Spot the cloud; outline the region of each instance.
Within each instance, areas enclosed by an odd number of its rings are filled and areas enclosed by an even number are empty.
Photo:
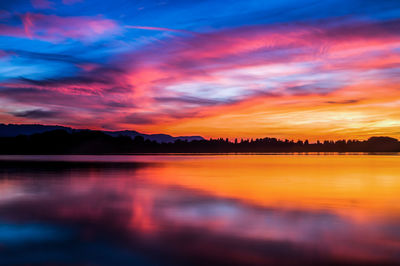
[[[26,36],[23,28],[22,28],[18,26],[2,24],[0,24],[0,35],[5,36],[20,37],[24,37]]]
[[[99,83],[104,85],[109,84],[112,82],[105,77],[99,76],[71,76],[73,77],[51,78],[39,80],[35,80],[22,77],[18,79],[23,82],[23,83],[40,86],[44,87],[61,86],[68,86],[72,85],[76,86],[83,85],[87,85]]]
[[[350,104],[357,103],[361,100],[354,99],[350,99],[350,100],[333,101],[326,101],[326,103],[331,104]]]
[[[93,71],[85,71],[79,74],[72,76],[38,79],[33,79],[22,77],[14,79],[14,83],[16,80],[19,86],[26,86],[35,87],[39,89],[42,89],[58,91],[65,93],[78,94],[88,94],[101,95],[102,93],[113,94],[126,93],[132,91],[132,86],[128,85],[124,83],[124,72],[118,69],[110,67],[101,67],[91,70]]]
[[[400,20],[382,22],[349,21],[338,25],[329,21],[322,21],[318,25],[312,24],[276,25],[272,28],[265,25],[249,26],[190,36],[178,36],[172,37],[167,41],[156,43],[138,53],[126,53],[116,63],[126,66],[135,85],[147,91],[152,90],[157,91],[160,87],[167,88],[172,84],[182,83],[190,80],[198,84],[225,79],[224,74],[228,71],[235,71],[243,77],[247,75],[248,83],[260,81],[272,78],[279,80],[276,75],[288,76],[291,66],[297,64],[295,71],[302,72],[303,76],[293,77],[299,79],[309,78],[317,68],[329,70],[328,67],[336,63],[337,58],[343,58],[342,66],[348,66],[348,70],[354,71],[352,63],[360,61],[359,54],[364,53],[363,63],[375,54],[377,49],[389,49],[390,46],[400,42],[399,33]],[[265,69],[270,65],[270,70],[265,71],[267,76],[258,76],[253,74],[258,66]],[[227,90],[233,86],[237,86],[239,79],[234,77],[228,77],[232,80],[232,84],[224,84]],[[324,93],[337,87],[336,83],[333,88],[319,89],[312,90],[311,93]],[[274,71],[277,64],[281,64],[281,74]],[[247,71],[246,67],[253,67],[252,71]],[[310,93],[307,87],[302,93]],[[325,77],[337,75],[332,72]],[[300,65],[306,61],[308,65]],[[322,81],[317,81],[314,87]],[[298,83],[306,83],[306,80]]]
[[[58,108],[63,104],[84,118],[76,122],[100,123],[120,127],[132,125],[146,129],[169,126],[179,128],[179,124],[191,120],[204,120],[225,114],[247,119],[246,114],[239,115],[241,110],[255,108],[250,113],[259,119],[252,124],[261,128],[269,121],[266,112],[279,107],[285,110],[310,108],[314,104],[338,108],[355,108],[367,89],[371,99],[379,94],[379,86],[388,91],[398,78],[398,73],[399,58],[395,49],[400,47],[400,19],[373,20],[344,17],[292,23],[250,25],[199,30],[194,33],[169,28],[129,25],[106,19],[102,16],[91,17],[79,16],[68,17],[34,13],[26,13],[20,16],[24,19],[25,31],[14,24],[0,25],[0,34],[12,33],[16,36],[29,36],[34,39],[58,42],[70,40],[85,41],[102,37],[110,37],[110,43],[105,40],[94,45],[60,51],[7,49],[6,53],[14,53],[19,60],[32,59],[42,60],[44,65],[53,62],[63,62],[73,65],[70,72],[39,76],[22,74],[4,82],[1,86],[16,89],[6,94],[4,90],[0,94],[10,101],[37,106],[46,110],[55,104]],[[222,119],[212,124],[216,129],[226,122]],[[151,31],[186,33],[191,34],[159,34]],[[116,39],[115,35],[123,27],[139,31],[124,30]],[[285,120],[283,111],[281,117],[275,121]],[[110,52],[105,57],[103,48]],[[150,31],[141,36],[142,31]],[[270,132],[279,132],[277,128]]]
[[[137,125],[146,125],[154,123],[156,119],[154,117],[152,114],[147,114],[133,113],[135,114],[126,115],[122,121],[122,122],[126,124]]]
[[[325,87],[320,86],[317,82],[313,84],[306,84],[294,86],[287,87],[286,90],[291,94],[300,95],[319,94],[327,94],[337,89],[339,89],[332,85]]]
[[[101,16],[93,17],[76,16],[74,17],[65,17],[54,15],[49,15],[37,13],[26,13],[21,16],[25,33],[27,37],[53,41],[61,41],[67,39],[89,40],[105,34],[110,34],[118,32],[118,26],[114,21],[100,17]]]
[[[35,52],[23,50],[11,49],[9,50],[5,50],[4,52],[8,54],[26,58],[43,60],[46,61],[50,61],[63,62],[77,64],[81,64],[82,62],[81,60],[76,57],[69,55],[58,53],[51,53]]]
[[[134,29],[144,30],[159,31],[175,32],[179,33],[194,34],[193,32],[188,31],[184,30],[174,29],[159,27],[140,26],[127,25],[126,24],[125,28]]]
[[[58,111],[56,111],[37,109],[32,109],[30,110],[29,110],[13,112],[11,114],[15,116],[15,117],[30,118],[34,119],[53,118],[58,116],[62,114]]]
[[[8,56],[8,53],[5,51],[0,50],[0,58],[2,58]]]
[[[99,39],[105,36],[119,33],[119,26],[115,21],[98,16],[93,17],[87,16],[59,16],[51,14],[47,14],[27,12],[19,15],[14,14],[8,19],[6,24],[0,24],[0,35],[25,38],[36,39],[53,42],[60,42],[68,39],[72,39],[82,41],[91,41]],[[16,23],[18,18],[22,23],[20,26],[20,22]]]
[[[180,104],[186,104],[202,106],[214,105],[221,104],[229,102],[230,101],[219,100],[209,99],[205,99],[194,97],[181,96],[177,96],[175,97],[155,97],[154,99],[159,102],[164,103],[168,103],[168,102]]]
[[[56,106],[60,108],[69,108],[73,111],[83,115],[83,112],[91,113],[102,112],[111,114],[116,110],[122,108],[128,108],[130,103],[126,97],[120,97],[116,96],[112,101],[111,97],[105,98],[101,94],[90,91],[87,91],[83,88],[76,88],[75,93],[72,88],[70,91],[30,87],[0,87],[0,97],[3,99],[7,99],[20,104],[32,105],[33,104],[44,107],[43,109]],[[135,105],[132,104],[131,107]]]

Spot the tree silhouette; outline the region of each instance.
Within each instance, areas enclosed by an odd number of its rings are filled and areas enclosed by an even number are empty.
[[[336,141],[328,140],[311,143],[307,140],[303,141],[301,140],[295,141],[286,139],[282,140],[274,138],[240,139],[240,142],[236,139],[232,141],[222,138],[217,139],[185,141],[179,139],[172,143],[160,143],[153,141],[145,140],[143,136],[137,136],[133,139],[128,136],[118,136],[114,137],[99,131],[86,130],[74,132],[68,132],[64,130],[55,130],[38,134],[34,134],[29,136],[21,135],[14,137],[4,137],[0,138],[0,154],[100,154],[143,153],[199,153],[203,152],[210,153],[244,152],[400,152],[400,143],[397,139],[389,137],[372,137],[365,141],[355,140],[338,140]]]

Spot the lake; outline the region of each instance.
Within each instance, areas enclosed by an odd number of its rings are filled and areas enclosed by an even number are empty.
[[[252,265],[400,265],[400,155],[329,154],[325,155],[273,154],[206,155],[25,156],[0,156],[0,265]]]

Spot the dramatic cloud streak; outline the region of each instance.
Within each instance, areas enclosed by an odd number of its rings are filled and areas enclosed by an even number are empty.
[[[191,32],[183,30],[170,29],[168,28],[156,27],[138,26],[127,25],[126,28],[133,29],[147,30],[158,31],[176,32],[181,33],[188,33],[192,34]]]
[[[101,3],[97,6],[90,2],[67,1],[53,10],[53,1],[34,1],[32,6],[38,9],[48,8],[44,14],[20,5],[21,12],[6,10],[0,22],[0,35],[6,40],[0,47],[0,57],[5,63],[0,72],[0,101],[5,104],[2,116],[4,121],[34,122],[84,126],[99,128],[106,124],[115,128],[179,134],[201,134],[207,137],[255,137],[268,135],[282,137],[340,138],[345,137],[366,138],[371,135],[382,134],[400,137],[400,112],[395,107],[400,104],[400,92],[398,86],[400,78],[400,4],[392,3],[381,6],[371,2],[364,3],[361,11],[356,3],[349,4],[348,10],[322,12],[332,3],[314,5],[304,0],[304,6],[308,6],[308,12],[288,1],[281,6],[265,5],[255,1],[247,4],[239,2],[224,14],[213,17],[207,13],[217,5],[211,2],[185,5],[175,1],[161,6],[140,6],[130,5],[128,9],[108,10]],[[286,10],[278,21],[273,13],[283,8]],[[80,15],[75,4],[91,10]],[[191,17],[183,14],[193,9]]]

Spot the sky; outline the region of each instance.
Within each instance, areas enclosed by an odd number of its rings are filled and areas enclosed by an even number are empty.
[[[400,138],[400,0],[338,0],[222,1],[209,0],[199,1],[177,0],[152,1],[104,0],[0,0],[0,123],[34,123],[106,130],[135,130],[145,133],[163,133],[175,135],[201,135],[205,137],[251,138],[272,137],[295,139],[366,139],[376,134]]]

